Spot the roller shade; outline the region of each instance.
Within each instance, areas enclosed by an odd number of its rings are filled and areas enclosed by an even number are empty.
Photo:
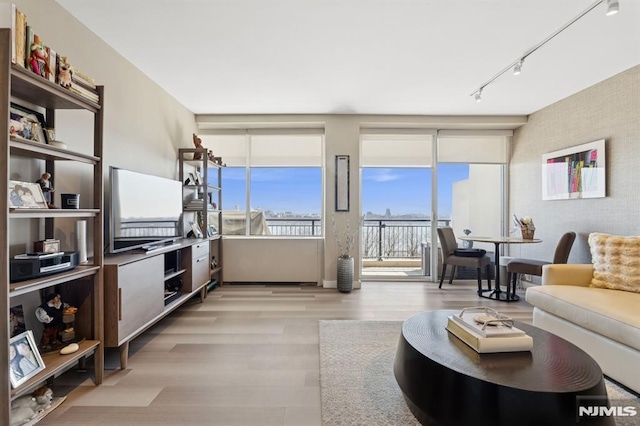
[[[246,166],[249,152],[248,139],[250,146],[250,165],[256,167],[284,167],[288,166],[301,167],[321,167],[323,158],[323,151],[322,146],[323,136],[319,134],[258,134],[243,133],[237,134],[201,135],[203,145],[213,150],[216,156],[221,156],[228,166]]]
[[[243,132],[242,134],[232,135],[200,135],[204,147],[212,150],[217,157],[222,157],[222,159],[229,167],[246,166],[247,146],[247,136]]]
[[[488,164],[504,164],[508,163],[509,147],[508,145],[509,141],[510,132],[492,131],[494,132],[479,132],[441,131],[438,136],[438,162],[447,163],[465,163]]]
[[[322,136],[318,135],[251,135],[251,167],[279,167],[284,166],[307,167],[311,166],[318,167],[322,166]]]
[[[432,158],[432,145],[433,137],[430,135],[361,135],[361,167],[430,167]]]

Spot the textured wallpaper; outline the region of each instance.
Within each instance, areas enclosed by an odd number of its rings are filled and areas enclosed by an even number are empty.
[[[589,232],[601,232],[622,235],[640,235],[640,65],[632,68],[530,115],[528,123],[515,131],[510,168],[509,209],[510,215],[530,216],[534,219],[536,227],[536,237],[542,239],[543,243],[509,247],[512,255],[551,261],[558,240],[564,232],[573,231],[578,233],[568,263],[592,263],[587,240]],[[606,176],[607,194],[606,198],[542,201],[541,176],[541,154],[605,138],[606,142]]]

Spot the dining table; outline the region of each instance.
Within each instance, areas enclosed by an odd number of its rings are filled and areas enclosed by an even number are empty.
[[[509,283],[507,283],[507,291],[502,291],[500,288],[500,256],[499,249],[501,244],[529,244],[542,242],[542,239],[526,239],[518,237],[502,236],[493,237],[471,236],[461,236],[457,238],[466,241],[489,243],[493,243],[495,246],[495,258],[494,262],[495,266],[495,289],[487,295],[480,291],[478,296],[498,301],[511,302],[517,301],[521,298],[514,291],[509,293],[508,289]]]

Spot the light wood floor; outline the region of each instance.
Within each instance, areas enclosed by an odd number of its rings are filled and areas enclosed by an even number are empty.
[[[281,285],[227,285],[210,292],[203,304],[193,299],[132,342],[128,369],[118,370],[118,352],[107,350],[107,369],[104,384],[96,388],[86,374],[71,371],[56,379],[54,388],[57,395],[68,394],[67,401],[38,424],[43,425],[283,425],[321,425],[319,376],[318,319],[378,320],[403,320],[420,311],[483,305],[494,307],[518,320],[531,323],[533,308],[523,300],[515,303],[502,303],[476,297],[474,281],[454,281],[453,285],[445,284],[440,291],[435,283],[363,283],[362,289],[346,294],[313,286]]]

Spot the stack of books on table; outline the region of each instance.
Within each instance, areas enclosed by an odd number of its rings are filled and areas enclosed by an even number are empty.
[[[533,346],[533,339],[522,330],[515,327],[511,318],[490,308],[481,307],[477,308],[465,308],[460,313],[448,317],[446,329],[473,349],[479,353],[515,352],[524,351],[530,351]]]

